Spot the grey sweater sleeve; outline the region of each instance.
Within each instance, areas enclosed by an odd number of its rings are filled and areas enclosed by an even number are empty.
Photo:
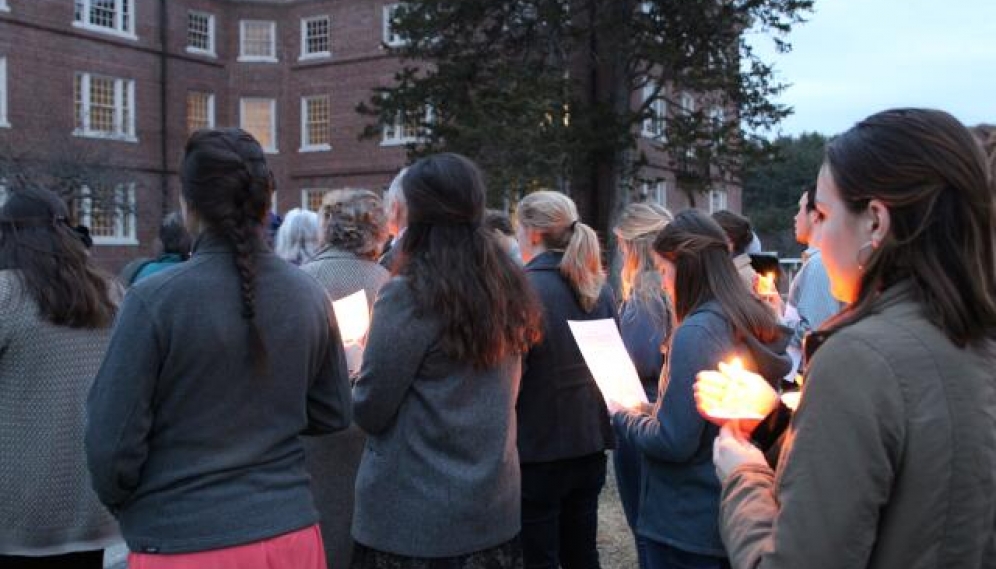
[[[435,338],[434,326],[416,317],[414,300],[406,282],[396,277],[383,287],[374,305],[372,320],[360,373],[353,390],[354,419],[363,430],[371,434],[379,433],[391,426],[409,388],[414,381],[422,361]]]
[[[101,501],[113,511],[126,501],[139,483],[141,471],[148,454],[148,435],[152,422],[152,401],[163,347],[156,332],[155,324],[141,297],[133,293],[127,296],[121,307],[108,349],[88,397],[85,442],[87,460],[94,488]]]
[[[309,435],[316,435],[335,432],[346,428],[350,425],[352,412],[350,390],[347,366],[337,323],[330,304],[327,308],[329,326],[325,352],[317,375],[310,384],[307,397],[308,427],[304,434]]]

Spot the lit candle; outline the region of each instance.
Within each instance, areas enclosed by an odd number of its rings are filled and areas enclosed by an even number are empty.
[[[771,273],[758,275],[757,284],[757,293],[763,296],[769,296],[778,294],[777,288],[775,284],[775,276],[773,273]]]

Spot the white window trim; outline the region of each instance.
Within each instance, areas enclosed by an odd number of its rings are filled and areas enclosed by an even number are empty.
[[[728,209],[728,191],[725,189],[711,189],[709,192],[709,214],[714,213],[717,211]],[[718,196],[722,196],[720,200],[720,206],[717,210],[715,206],[715,201],[714,196]]]
[[[186,47],[186,52],[198,55],[204,55],[212,57],[217,57],[216,50],[216,36],[215,17],[212,13],[195,10],[188,10],[188,35],[189,33],[189,18],[190,14],[204,16],[208,18],[208,27],[209,49],[203,49],[189,45],[189,34],[188,37],[188,44]]]
[[[310,188],[302,188],[301,193],[301,208],[305,210],[317,212],[320,210],[320,207],[316,209],[311,209],[309,206],[309,195],[314,192],[321,192],[323,196],[332,190],[328,188],[316,187],[312,187]]]
[[[248,101],[269,101],[271,110],[270,131],[271,133],[272,147],[263,147],[265,154],[279,154],[277,142],[277,111],[275,98],[259,97],[242,97],[240,100],[240,128],[246,130],[245,123],[245,103]]]
[[[114,219],[116,236],[103,236],[91,235],[94,245],[119,245],[136,246],[140,244],[137,238],[137,230],[135,210],[136,204],[135,183],[119,184],[115,189],[115,194],[125,191],[127,196],[127,205],[128,211],[122,215],[115,214]],[[79,222],[88,227],[92,227],[92,211],[93,207],[89,188],[84,185],[81,189],[81,218]],[[126,215],[131,229],[130,234],[124,236],[124,227],[123,226]]]
[[[332,54],[332,21],[330,16],[326,15],[317,16],[302,18],[300,22],[300,52],[299,61],[303,61],[317,59],[331,58]],[[319,20],[326,20],[328,23],[328,50],[321,52],[307,53],[307,23]]]
[[[136,115],[135,100],[135,80],[127,79],[83,72],[79,72],[81,79],[81,88],[83,120],[83,129],[77,128],[72,132],[73,136],[89,138],[112,140],[134,143],[138,142],[135,132],[135,119]],[[97,131],[90,130],[90,79],[94,75],[114,81],[114,95],[115,99],[114,122],[119,131],[115,132]],[[124,98],[127,98],[130,111],[127,125],[123,124],[123,119],[122,115]]]
[[[308,131],[307,126],[308,118],[308,108],[307,104],[309,99],[324,98],[328,99],[326,95],[317,95],[315,96],[305,96],[301,97],[301,110],[300,114],[301,132],[301,146],[298,151],[302,153],[313,152],[329,151],[333,148],[330,143],[322,144],[307,144],[307,140]],[[331,116],[331,101],[329,100],[329,111]]]
[[[7,0],[0,0],[0,12],[10,12],[10,8],[7,3]]]
[[[0,128],[10,128],[11,126],[8,119],[8,98],[7,65],[7,61],[6,57],[0,57]]]
[[[402,3],[391,3],[383,6],[382,17],[382,42],[389,47],[402,47],[410,43],[406,39],[397,34],[394,34],[391,29],[391,20],[393,16],[393,12]]]
[[[192,90],[188,92],[188,98],[191,93],[195,93],[203,95],[207,95],[207,119],[208,123],[206,128],[216,128],[215,115],[215,95],[213,92],[201,91],[194,91]],[[189,132],[189,107],[188,105],[187,127]]]
[[[682,94],[681,101],[682,110],[688,114],[692,114],[696,112],[696,105],[695,98],[691,94],[686,92]]]
[[[270,212],[274,214],[279,216],[278,203],[279,202],[278,197],[278,190],[273,190],[271,193],[271,201]]]
[[[400,146],[418,143],[425,139],[420,136],[398,136],[387,138],[388,125],[382,125],[382,140],[380,144],[381,147],[387,147]],[[398,113],[392,126],[396,132],[404,132],[404,126],[403,113]],[[435,112],[433,106],[427,105],[425,111],[425,123],[431,124],[434,120]]]
[[[650,110],[655,113],[655,116],[645,118],[642,123],[641,128],[641,136],[650,139],[657,141],[665,141],[667,137],[667,102],[663,97],[664,91],[662,89],[655,100],[651,104]],[[656,89],[657,85],[652,82],[644,86],[643,93],[643,99],[645,103],[653,94]],[[659,133],[654,130],[653,124],[658,116],[661,124],[661,130]]]
[[[239,53],[237,61],[242,62],[274,63],[278,62],[276,47],[276,22],[264,20],[240,20]],[[245,27],[246,23],[265,23],[269,25],[270,29],[270,50],[273,55],[269,56],[244,55]]]
[[[137,40],[138,38],[135,32],[135,15],[137,0],[132,2],[130,6],[130,11],[128,15],[130,32],[121,31],[122,23],[122,17],[120,4],[116,4],[115,16],[117,25],[115,29],[93,24],[89,20],[88,14],[91,12],[91,0],[82,0],[84,5],[83,9],[84,17],[84,21],[73,20],[73,27],[95,32],[116,36],[124,39]]]

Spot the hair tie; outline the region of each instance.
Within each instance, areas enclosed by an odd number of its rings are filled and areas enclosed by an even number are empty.
[[[574,231],[578,222],[578,220],[574,220],[570,225],[570,227],[571,231]]]

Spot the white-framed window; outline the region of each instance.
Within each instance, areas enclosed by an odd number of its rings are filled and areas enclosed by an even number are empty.
[[[301,19],[301,50],[300,59],[303,60],[315,58],[324,58],[331,57],[331,21],[328,15],[305,18]]]
[[[666,180],[659,180],[652,182],[643,182],[642,187],[642,192],[647,201],[653,202],[666,207],[667,205],[667,184]]]
[[[74,0],[74,26],[94,31],[112,34],[130,39],[137,39],[134,22],[135,18],[133,0]]]
[[[709,111],[708,115],[711,122],[714,128],[721,128],[726,121],[725,113],[724,109],[720,106],[713,106]]]
[[[260,144],[266,153],[277,153],[276,100],[269,98],[241,98],[240,103],[240,127],[254,136]]]
[[[187,43],[186,51],[192,53],[212,56],[216,56],[215,37],[215,18],[213,14],[193,10],[188,12]]]
[[[406,113],[400,112],[395,115],[394,121],[383,126],[381,146],[403,145],[420,141],[425,134],[425,125],[430,125],[434,120],[434,108],[427,105],[422,113]]]
[[[387,4],[383,8],[383,31],[382,35],[383,43],[391,47],[401,47],[408,43],[406,39],[395,31],[394,26],[396,12],[402,5],[401,3]]]
[[[325,188],[306,188],[301,190],[301,204],[302,208],[312,211],[317,212],[320,210],[322,201],[326,194],[332,190]]]
[[[3,178],[0,178],[0,208],[4,205],[8,198],[8,190],[6,184],[7,180]]]
[[[0,11],[4,12],[8,12],[11,10],[10,9],[7,3],[7,0],[0,0]]]
[[[135,135],[135,80],[110,77],[94,74],[77,72],[74,78],[74,95],[76,126],[73,134],[77,136],[107,138],[132,142],[137,142]]]
[[[0,57],[0,127],[10,127],[10,123],[8,121],[7,98],[7,61],[5,57]]]
[[[645,137],[659,140],[663,140],[666,136],[666,122],[667,106],[663,90],[654,97],[654,93],[657,89],[657,84],[650,83],[644,87],[643,97],[645,102],[650,100],[649,109],[651,115],[644,119],[642,126],[642,135]]]
[[[301,152],[331,150],[330,97],[326,95],[301,97]]]
[[[690,115],[696,112],[696,103],[695,99],[691,94],[686,92],[682,94],[681,99],[681,104],[683,112]]]
[[[709,212],[712,213],[719,211],[728,209],[727,197],[728,193],[726,189],[711,189],[709,193]]]
[[[81,190],[77,215],[78,222],[88,227],[95,245],[138,245],[136,221],[135,183],[117,185],[113,190],[100,192],[96,198],[89,187],[84,186]]]
[[[240,24],[240,54],[237,61],[244,62],[277,62],[276,47],[276,23],[272,21],[242,20]]]
[[[215,98],[213,93],[192,91],[188,91],[186,104],[187,110],[187,123],[188,135],[196,131],[202,129],[215,127]]]

